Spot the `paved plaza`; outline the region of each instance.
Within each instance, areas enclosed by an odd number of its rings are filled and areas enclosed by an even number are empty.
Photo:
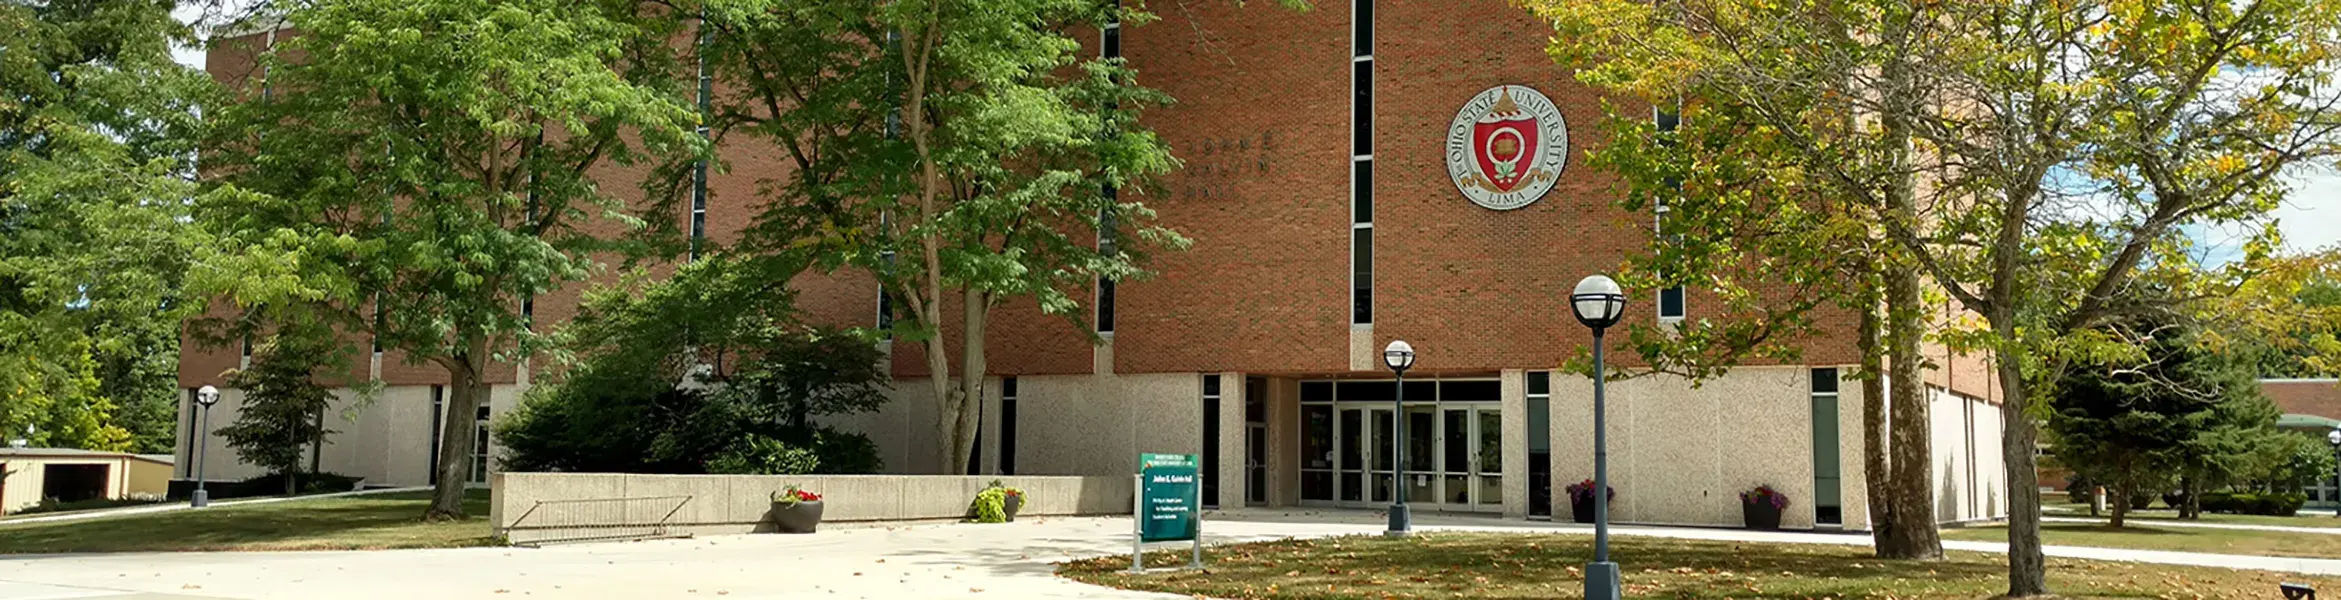
[[[1042,518],[1001,525],[945,524],[833,527],[814,535],[748,535],[526,548],[479,548],[356,552],[164,553],[35,556],[0,559],[0,600],[187,600],[200,599],[303,600],[579,598],[779,598],[802,599],[1007,598],[1183,598],[1178,596],[1108,590],[1054,577],[1054,563],[1068,559],[1128,552],[1130,521],[1126,518]],[[1219,515],[1205,524],[1210,543],[1379,532],[1382,526],[1376,513],[1251,510]],[[2341,575],[2341,561],[2082,548],[2050,547],[2051,556],[2189,564]],[[1616,534],[1700,539],[1865,545],[1867,535],[1688,528],[1619,527]],[[1564,533],[1590,533],[1588,526],[1425,515],[1418,518],[1419,529]],[[1944,542],[1952,550],[1997,551],[1999,543]]]

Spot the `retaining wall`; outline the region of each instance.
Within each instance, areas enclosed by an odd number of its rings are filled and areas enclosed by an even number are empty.
[[[739,475],[674,475],[567,473],[497,473],[493,476],[491,518],[497,532],[515,544],[574,537],[575,530],[607,530],[615,537],[654,524],[662,524],[668,534],[714,535],[770,531],[771,494],[793,484],[823,497],[824,522],[948,519],[964,518],[975,495],[994,479],[1025,492],[1021,516],[1129,514],[1133,505],[1132,476]]]

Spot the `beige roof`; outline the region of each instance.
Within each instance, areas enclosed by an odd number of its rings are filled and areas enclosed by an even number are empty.
[[[168,455],[154,455],[134,454],[67,448],[34,448],[0,447],[0,459],[12,457],[33,458],[127,458],[143,460],[163,464],[175,464],[175,457]]]

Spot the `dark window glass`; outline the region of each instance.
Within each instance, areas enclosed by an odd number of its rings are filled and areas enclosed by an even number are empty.
[[[1527,400],[1529,409],[1528,428],[1528,447],[1531,452],[1549,452],[1550,440],[1549,436],[1550,400],[1545,398],[1532,398]]]
[[[1338,384],[1338,397],[1340,401],[1369,401],[1388,402],[1395,399],[1395,384],[1391,381],[1343,381]]]
[[[1450,402],[1463,401],[1501,401],[1501,385],[1499,381],[1477,380],[1479,381],[1449,381],[1441,382],[1441,400]]]
[[[1371,55],[1373,51],[1373,35],[1374,31],[1373,22],[1373,0],[1354,0],[1354,6],[1352,24],[1355,56],[1364,56]]]
[[[1351,191],[1353,202],[1353,222],[1368,224],[1373,223],[1374,197],[1373,174],[1373,164],[1371,160],[1354,160],[1353,165],[1353,179]]]
[[[1121,31],[1120,27],[1110,27],[1105,29],[1103,37],[1103,57],[1108,58],[1114,58],[1122,56]]]
[[[1353,155],[1368,155],[1372,153],[1373,113],[1373,60],[1353,62],[1354,89],[1353,100]]]
[[[1655,124],[1657,131],[1664,133],[1676,131],[1680,123],[1680,115],[1676,111],[1665,109],[1660,109],[1655,116]]]
[[[1245,403],[1246,423],[1267,423],[1265,379],[1254,377],[1245,379]]]
[[[1373,266],[1373,231],[1370,227],[1353,229],[1353,324],[1369,324],[1373,322],[1372,300]]]
[[[1404,400],[1409,401],[1421,401],[1425,402],[1434,400],[1437,389],[1436,382],[1423,380],[1407,381],[1404,386]]]
[[[1685,302],[1685,291],[1683,287],[1676,286],[1662,289],[1659,295],[1659,308],[1661,317],[1670,318],[1677,318],[1684,317],[1686,313]]]
[[[1099,333],[1112,333],[1115,329],[1115,282],[1110,279],[1100,279],[1099,284],[1098,300],[1097,329]]]
[[[1215,374],[1203,375],[1202,381],[1203,391],[1203,395],[1207,397],[1216,397],[1221,395],[1220,380],[1220,376]]]
[[[1319,381],[1311,381],[1300,384],[1301,400],[1305,402],[1320,402],[1333,400],[1333,382]]]
[[[1545,371],[1531,371],[1526,374],[1527,395],[1550,395],[1550,373]]]
[[[1201,441],[1202,466],[1202,488],[1201,492],[1204,505],[1208,507],[1220,506],[1219,453],[1221,429],[1220,425],[1220,399],[1214,396],[1203,399],[1203,436]],[[1215,375],[1206,379],[1216,379]]]
[[[998,461],[1000,473],[1004,475],[1015,475],[1015,466],[1017,431],[1017,403],[1013,395],[1015,378],[1005,378],[1003,385],[1004,396],[1002,403],[1000,453]]]
[[[1812,384],[1812,391],[1816,394],[1830,394],[1837,393],[1839,389],[1839,379],[1838,370],[1834,368],[1816,368],[1811,370]]]

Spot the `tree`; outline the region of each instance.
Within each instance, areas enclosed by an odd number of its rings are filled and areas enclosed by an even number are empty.
[[[257,347],[250,368],[231,371],[226,380],[230,387],[244,391],[244,399],[235,422],[216,431],[243,462],[264,468],[284,478],[287,496],[300,490],[296,480],[306,452],[323,444],[326,437],[335,432],[324,427],[323,418],[333,398],[332,392],[314,378],[323,368],[334,364],[334,348],[295,336],[279,335]]]
[[[351,336],[370,334],[383,348],[445,368],[451,384],[447,414],[473,414],[485,394],[487,370],[525,363],[543,344],[520,309],[532,297],[586,277],[616,242],[599,227],[642,224],[597,176],[603,167],[689,155],[702,148],[667,45],[676,32],[673,16],[641,13],[632,3],[537,0],[286,0],[264,12],[300,26],[299,35],[275,35],[239,100],[219,110],[222,134],[212,147],[220,183],[267,194],[203,206],[202,218],[249,248],[283,248],[303,285],[321,293],[302,302],[260,304],[238,297],[239,308],[275,307],[280,315],[312,314]],[[440,438],[437,486],[428,517],[459,518],[474,438],[465,419],[448,419]]]
[[[720,253],[685,266],[667,280],[595,291],[581,314],[557,336],[568,367],[495,425],[508,453],[506,467],[539,470],[692,473],[705,472],[785,472],[870,473],[881,468],[875,446],[861,435],[841,433],[818,425],[816,417],[876,411],[887,400],[881,391],[887,376],[874,342],[867,335],[797,324],[784,275],[802,270],[802,266]]]
[[[2281,435],[2274,428],[2277,410],[2257,389],[2254,377],[2236,362],[2211,350],[2189,325],[2169,323],[2167,319],[2142,319],[2107,328],[2139,338],[2139,356],[2072,367],[2066,372],[2049,404],[2054,411],[2046,421],[2059,460],[2091,480],[2109,485],[2113,527],[2122,527],[2131,509],[2130,499],[2179,488],[2190,500],[2181,509],[2182,516],[2193,514],[2193,498],[2201,488],[2223,486],[2270,436]]]
[[[1908,108],[1924,95],[1908,66],[1882,59],[1935,43],[1892,2],[1744,6],[1730,1],[1650,5],[1638,2],[1522,2],[1557,28],[1551,51],[1563,61],[1582,66],[1578,79],[1596,87],[1675,109],[1683,117],[1675,130],[1656,136],[1639,109],[1607,105],[1611,143],[1592,151],[1592,163],[1621,175],[1623,209],[1662,208],[1651,251],[1632,258],[1625,277],[1638,287],[1698,286],[1716,291],[1718,318],[1630,329],[1630,344],[1660,372],[1674,372],[1699,381],[1747,358],[1793,357],[1812,328],[1814,312],[1833,307],[1858,315],[1857,347],[1863,358],[1865,470],[1874,547],[1880,557],[1930,559],[1942,556],[1935,518],[1927,397],[1922,385],[1884,386],[1882,381],[1921,382],[1925,320],[1918,274],[1877,223],[1883,218],[1915,218],[1920,174],[1910,147],[1914,129],[1900,115],[1843,104],[1849,94]],[[1785,129],[1773,123],[1788,118],[1807,128]]]
[[[2260,221],[2285,191],[2284,171],[2335,156],[2335,100],[2324,86],[2340,57],[2317,45],[2333,38],[2341,6],[2286,1],[2068,2],[2004,1],[1963,3],[1763,4],[1727,2],[1689,17],[1695,23],[1722,17],[1720,31],[1758,34],[1732,37],[1660,27],[1651,50],[1624,64],[1674,80],[1705,77],[1707,63],[1789,65],[1857,63],[1860,69],[1761,71],[1716,100],[1763,108],[1772,94],[1817,99],[1816,110],[1758,112],[1764,125],[1790,141],[1805,176],[1838,180],[1859,191],[1868,165],[1899,164],[1927,175],[1929,197],[1905,204],[1900,190],[1864,204],[1914,268],[1983,322],[1989,330],[1943,336],[1957,348],[1992,351],[2003,403],[2003,452],[2010,507],[2010,593],[2018,597],[2046,594],[2035,461],[2035,386],[2054,381],[2062,361],[2102,352],[2105,339],[2085,333],[2110,318],[2198,301],[2251,269],[2206,272],[2186,258],[2181,227]],[[1624,6],[1609,14],[1619,25],[1666,24],[1682,16],[1669,7]],[[1881,144],[1856,146],[1836,135],[1849,123]],[[2134,305],[2132,289],[2150,282],[2172,292]],[[2262,257],[2269,244],[2262,238],[2244,263]],[[1977,27],[1934,27],[1934,23],[1974,23]],[[1874,160],[1844,160],[1848,152]]]
[[[0,148],[0,431],[31,432],[35,444],[110,450],[167,450],[171,445],[177,321],[191,308],[182,290],[213,273],[199,267],[210,255],[209,237],[183,220],[197,188],[190,175],[195,141],[202,128],[193,108],[210,98],[214,86],[204,73],[174,63],[171,45],[192,41],[192,31],[171,16],[172,3],[122,0],[0,1]]]

